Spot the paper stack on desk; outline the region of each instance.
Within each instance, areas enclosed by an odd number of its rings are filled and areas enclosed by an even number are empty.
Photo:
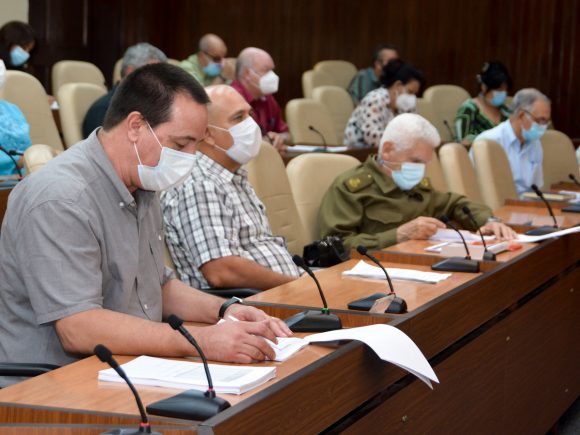
[[[524,234],[518,234],[517,241],[523,243],[530,243],[537,242],[557,237],[563,236],[569,234],[580,232],[580,226],[576,226],[570,228],[543,235],[539,236],[532,236]]]
[[[387,271],[391,279],[395,279],[415,281],[436,284],[450,277],[451,273],[424,272],[411,269],[391,268],[386,268]],[[353,276],[374,279],[386,280],[385,274],[379,267],[373,266],[361,260],[351,269],[342,273],[343,276]]]
[[[450,242],[457,242],[462,243],[461,237],[459,235],[456,230],[448,229],[438,229],[434,235],[428,239],[433,241]],[[459,230],[465,239],[466,243],[472,242],[476,242],[481,241],[481,237],[477,234],[464,230]],[[487,241],[495,240],[495,236],[483,236],[487,243]]]

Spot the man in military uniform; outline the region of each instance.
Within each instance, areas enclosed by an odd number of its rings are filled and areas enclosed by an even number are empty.
[[[513,230],[493,219],[491,209],[484,205],[474,203],[464,196],[450,192],[440,192],[433,189],[424,173],[426,164],[431,160],[434,148],[440,144],[440,137],[434,126],[418,114],[402,114],[393,119],[384,130],[377,156],[372,155],[362,164],[340,175],[330,187],[322,202],[319,215],[321,236],[339,235],[348,249],[361,245],[366,247],[379,249],[411,239],[427,239],[446,225],[436,218],[446,215],[467,230],[477,230],[462,210],[467,205],[484,234],[493,234],[502,239],[511,239],[515,237]]]

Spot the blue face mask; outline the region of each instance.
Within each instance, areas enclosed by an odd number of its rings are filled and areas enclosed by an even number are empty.
[[[210,62],[207,66],[203,67],[203,70],[206,75],[210,77],[215,77],[219,75],[222,69],[222,65],[220,63]]]
[[[490,104],[496,107],[498,107],[502,105],[505,101],[507,97],[507,91],[499,91],[493,90],[495,91],[492,91],[493,96],[490,102]]]
[[[10,54],[11,58],[11,62],[13,66],[20,66],[26,63],[30,56],[30,54],[25,50],[21,47],[17,45],[11,50]]]
[[[526,129],[522,127],[522,135],[524,139],[524,142],[531,142],[540,139],[544,134],[547,128],[548,127],[539,124],[533,121],[530,128]]]
[[[401,169],[397,171],[391,171],[392,178],[395,183],[400,189],[405,191],[410,190],[418,184],[424,178],[425,168],[425,164],[421,163],[416,163],[406,162],[401,164]]]

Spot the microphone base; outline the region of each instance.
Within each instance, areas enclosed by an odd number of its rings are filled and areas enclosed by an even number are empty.
[[[148,414],[181,419],[200,421],[204,421],[231,406],[229,402],[219,397],[209,398],[202,392],[197,390],[188,390],[182,393],[154,403],[147,406],[146,410]]]
[[[524,234],[534,236],[539,236],[549,234],[554,232],[559,231],[559,229],[552,226],[543,226],[528,231]]]
[[[459,257],[452,257],[434,264],[431,267],[432,270],[439,271],[460,272],[471,273],[476,273],[480,271],[479,267],[479,263],[475,260],[467,259]]]
[[[298,313],[286,319],[285,322],[290,329],[294,332],[321,332],[333,330],[342,329],[342,324],[340,319],[337,315],[329,313],[325,313],[320,310],[306,310],[306,311]]]
[[[101,433],[101,435],[137,435],[147,433],[147,434],[156,435],[162,435],[162,433],[161,432],[153,431],[147,432],[144,428],[141,428],[137,429],[116,429]]]
[[[488,261],[496,261],[496,254],[490,251],[485,251],[483,255],[483,260]]]

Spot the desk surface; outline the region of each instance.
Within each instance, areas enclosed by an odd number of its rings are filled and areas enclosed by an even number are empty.
[[[553,221],[550,216],[547,209],[529,204],[523,205],[506,205],[495,210],[494,214],[508,224],[518,226],[531,226],[552,225]],[[563,218],[562,228],[568,228],[580,224],[580,213],[576,213],[564,212],[560,209],[553,210],[555,216]]]

